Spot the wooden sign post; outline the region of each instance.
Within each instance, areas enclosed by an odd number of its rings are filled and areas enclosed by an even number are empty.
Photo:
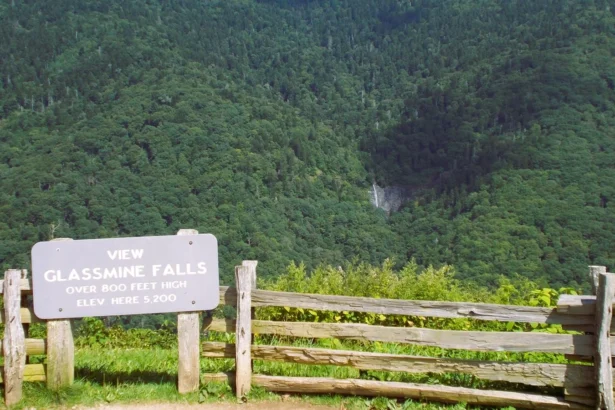
[[[178,330],[179,365],[178,370],[178,392],[182,394],[198,391],[199,387],[200,365],[199,313],[197,312],[178,313],[177,331]],[[182,229],[176,235],[197,235],[198,231],[191,229]]]
[[[47,371],[47,387],[51,390],[56,391],[64,387],[72,385],[74,381],[74,345],[72,327],[70,319],[47,320],[47,356],[48,360]],[[53,240],[54,242],[65,241],[73,241],[69,238],[58,238]]]

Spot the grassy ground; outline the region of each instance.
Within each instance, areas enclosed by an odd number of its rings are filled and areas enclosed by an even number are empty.
[[[100,404],[122,404],[155,402],[196,404],[201,403],[237,402],[231,390],[226,384],[214,384],[202,387],[201,392],[180,396],[177,392],[176,384],[169,382],[134,383],[121,381],[116,384],[102,384],[81,379],[76,381],[72,388],[56,393],[49,392],[42,383],[24,383],[24,400],[11,409],[65,409],[72,408],[77,405],[84,406],[96,406]],[[404,402],[380,398],[371,399],[337,396],[296,396],[296,399],[314,404],[329,405],[336,409],[359,410],[366,410],[370,409],[385,410],[401,409],[408,410],[420,409],[425,410],[459,410],[469,408],[464,405],[446,405],[434,403],[423,403],[410,400]],[[282,396],[267,392],[258,388],[254,388],[249,397],[249,401],[282,401]]]
[[[194,404],[199,403],[218,403],[223,402],[234,403],[236,400],[230,388],[223,384],[214,384],[202,387],[201,392],[180,396],[177,392],[176,383],[165,382],[142,384],[123,382],[116,384],[103,385],[79,379],[71,388],[58,393],[50,393],[42,383],[26,383],[24,387],[24,400],[11,409],[61,409],[72,408],[77,405],[86,406],[96,406],[102,404],[119,404],[157,402]],[[353,410],[382,409],[382,410],[403,409],[412,410],[416,409],[433,410],[440,409],[453,410],[469,408],[464,405],[448,405],[433,403],[423,403],[410,400],[404,402],[380,398],[371,399],[336,396],[299,396],[295,399],[314,404],[329,405],[335,408]],[[250,402],[271,401],[281,401],[282,397],[255,387],[249,398]],[[202,396],[207,391],[207,397]]]
[[[235,402],[234,394],[228,384],[212,383],[202,386],[198,393],[179,396],[176,386],[178,353],[176,346],[162,344],[166,348],[86,347],[81,342],[75,357],[76,380],[73,387],[57,393],[48,392],[43,383],[24,383],[24,400],[15,409],[46,408],[69,408],[76,405],[88,406],[103,403],[167,402],[180,403]],[[408,374],[388,372],[362,371],[349,367],[295,364],[257,360],[253,364],[255,373],[268,375],[351,378],[436,384],[488,389],[512,390],[561,395],[561,390],[529,389],[525,386],[503,383],[486,382],[464,374]],[[367,351],[385,353],[466,359],[533,362],[564,363],[568,361],[561,355],[528,353],[478,352],[386,343],[365,343],[332,339],[314,340],[297,339],[293,340],[263,335],[256,337],[256,344],[285,345]],[[338,409],[358,410],[445,409],[465,409],[470,407],[463,404],[451,405],[418,402],[410,400],[404,402],[382,398],[371,399],[342,396],[298,396],[301,400],[312,403],[330,405]],[[232,371],[234,366],[234,359],[201,359],[200,366],[202,374]],[[280,396],[255,387],[249,397],[249,401],[280,400]],[[215,332],[209,332],[204,339],[214,341],[234,342],[234,335]],[[44,357],[31,357],[31,362],[44,361]]]
[[[200,392],[183,396],[178,395],[176,386],[177,368],[177,349],[139,349],[79,348],[76,352],[76,381],[73,387],[57,393],[48,392],[43,383],[24,383],[24,401],[15,409],[42,408],[69,408],[75,405],[95,405],[101,403],[158,402],[191,403],[228,401],[233,403],[236,399],[228,384],[212,383],[202,386]],[[486,383],[467,376],[455,374],[435,375],[403,375],[386,372],[362,372],[348,367],[326,366],[310,366],[275,362],[255,361],[255,373],[274,375],[349,378],[362,378],[429,383],[442,383],[467,387],[498,388],[492,383]],[[336,396],[301,396],[301,400],[317,404],[331,405],[337,408],[352,410],[443,409],[465,409],[469,407],[462,404],[454,405],[429,404],[409,400],[405,402],[380,398],[371,399]],[[497,353],[487,354],[384,344],[345,343],[338,347],[339,342],[323,340],[318,342],[317,346],[378,351],[393,353],[416,354],[450,357],[512,360],[545,359],[537,356],[507,355]],[[202,359],[200,370],[204,373],[228,371],[233,369],[233,359]],[[250,401],[280,400],[280,396],[255,387],[249,397]],[[269,339],[259,341],[274,344],[282,341]],[[310,341],[297,341],[295,345],[310,345]],[[559,361],[558,357],[551,354],[550,361]]]

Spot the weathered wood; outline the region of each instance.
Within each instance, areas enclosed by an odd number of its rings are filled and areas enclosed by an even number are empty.
[[[342,394],[349,395],[420,399],[448,403],[457,403],[462,402],[472,405],[509,407],[533,409],[587,409],[586,406],[574,403],[566,402],[563,398],[534,394],[455,387],[449,386],[394,382],[385,382],[369,380],[324,378],[300,377],[287,377],[257,375],[253,376],[253,383],[270,391],[279,392],[309,394]]]
[[[20,289],[22,294],[31,294],[32,292],[32,282],[31,278],[22,278],[20,281]],[[4,293],[3,286],[3,280],[0,280],[0,293]],[[27,271],[22,269],[22,277],[24,271],[28,272]]]
[[[252,332],[256,334],[274,334],[283,336],[307,338],[335,338],[355,340],[401,343],[433,346],[448,349],[460,349],[480,351],[541,352],[551,353],[572,354],[584,356],[590,356],[594,354],[593,337],[584,335],[557,334],[526,332],[493,332],[438,330],[422,328],[412,328],[392,327],[356,324],[263,321],[257,320],[252,322]],[[217,319],[213,319],[206,329],[214,331],[233,332],[233,321]]]
[[[534,363],[519,363],[438,358],[338,350],[315,348],[280,346],[252,345],[252,358],[256,359],[289,362],[301,364],[347,366],[362,370],[388,371],[410,373],[460,373],[469,374],[483,380],[512,382],[534,386],[545,386],[562,387],[566,384],[581,387],[593,386],[593,366]],[[202,356],[213,358],[234,358],[235,345],[218,342],[204,342],[202,346]]]
[[[177,326],[178,334],[178,347],[179,351],[178,360],[178,393],[183,394],[193,392],[198,390],[199,386],[199,375],[200,371],[199,366],[200,362],[199,358],[200,354],[199,349],[199,314],[191,312],[189,313],[182,313],[178,314],[178,322]]]
[[[178,363],[178,393],[183,394],[198,391],[199,387],[200,365],[200,358],[199,343],[200,339],[199,324],[199,312],[183,312],[178,314],[178,346],[179,350]],[[191,229],[182,229],[178,231],[177,235],[198,235],[198,231]]]
[[[242,262],[242,266],[247,267],[249,271],[252,293],[257,289],[257,271],[256,269],[258,264],[258,260],[245,260]],[[253,305],[250,310],[251,320],[255,320],[255,308]],[[251,345],[254,345],[255,337],[253,333],[251,335]],[[252,373],[254,370],[254,363],[251,359],[251,365]]]
[[[596,392],[595,387],[587,387],[567,386],[564,390],[564,397],[566,401],[578,403],[595,408],[596,398]]]
[[[235,333],[236,329],[236,321],[228,318],[222,319],[211,317],[206,317],[203,321],[203,331],[205,332],[209,331],[213,331],[229,333]]]
[[[588,385],[587,384],[578,386],[576,385],[565,385],[564,390],[565,394],[577,396],[582,396],[590,398],[595,401],[596,396],[596,392],[594,380]],[[615,373],[615,369],[613,369],[614,375]],[[614,390],[615,393],[615,387]]]
[[[71,320],[49,320],[47,324],[47,387],[51,390],[57,390],[72,385],[74,378],[74,345]],[[52,241],[70,241],[70,238],[57,238]]]
[[[486,406],[500,406],[505,407],[514,406],[519,408],[538,409],[587,409],[587,406],[573,402],[569,403],[557,397],[520,393],[443,386],[392,382],[383,382],[367,380],[270,376],[254,375],[251,380],[255,386],[259,386],[271,391],[294,393],[342,394],[366,396],[382,396],[398,398],[408,398],[437,401],[448,403],[462,402]],[[226,382],[231,383],[236,379],[233,372],[226,373],[211,373],[202,375],[202,382]]]
[[[252,371],[251,352],[252,330],[251,307],[251,303],[252,281],[250,268],[246,266],[237,266],[235,271],[236,281],[239,296],[237,306],[237,318],[235,330],[236,336],[236,351],[235,355],[236,375],[236,394],[238,398],[244,398],[250,391]]]
[[[591,397],[579,396],[578,396],[566,394],[565,393],[564,398],[565,401],[575,403],[589,407],[594,407],[595,403],[595,399]]]
[[[36,317],[32,308],[33,307],[20,307],[20,313],[21,323],[23,324],[27,324],[34,323],[42,321]],[[0,312],[0,323],[5,323],[5,319],[4,312]]]
[[[602,266],[592,265],[594,266],[589,266],[589,276],[591,287],[592,295],[597,295],[597,291],[599,286],[599,275],[607,272],[606,267],[607,266]]]
[[[252,306],[257,307],[283,307],[335,311],[347,311],[366,312],[379,314],[433,317],[444,318],[468,318],[486,321],[492,321],[559,324],[566,325],[585,325],[594,321],[593,310],[586,312],[584,318],[577,315],[563,314],[552,308],[475,303],[427,301],[388,299],[380,299],[331,295],[309,294],[262,290],[254,290],[252,297]],[[235,306],[236,302],[236,290],[231,287],[220,287],[220,303]]]
[[[578,346],[582,354],[574,353],[563,353],[568,360],[584,362],[593,362],[593,355],[594,351],[593,347],[588,347],[593,339],[593,336],[573,335],[565,335],[570,337],[574,344]],[[204,321],[203,331],[213,331],[231,333],[235,333],[236,322],[231,319],[221,319],[210,317]],[[523,333],[513,332],[508,334],[515,336],[523,335],[524,340],[531,339],[530,335],[534,335],[537,333]],[[262,325],[258,332],[253,329],[253,333],[258,334],[264,325],[265,332],[268,330],[265,324],[259,322],[263,321],[252,321]],[[611,347],[612,355],[615,356],[615,339],[611,339]],[[292,336],[295,337],[315,337],[313,336]],[[379,328],[389,329],[389,327],[381,327]],[[290,323],[288,322],[274,322],[277,323]],[[538,334],[546,335],[546,333],[540,333]],[[359,340],[366,340],[360,337]],[[552,335],[555,336],[563,336],[561,335]]]
[[[269,306],[287,307],[333,311],[347,311],[366,312],[378,314],[433,317],[444,318],[468,318],[489,321],[572,324],[588,323],[585,320],[557,313],[555,309],[536,307],[461,302],[442,302],[411,300],[383,299],[329,295],[305,294],[259,290],[253,294],[253,306]]]
[[[20,288],[21,270],[9,270],[5,272],[4,289],[4,311],[6,320],[6,324],[4,330],[3,349],[4,357],[4,392],[6,406],[10,406],[20,401],[22,397],[22,391],[24,374],[26,361],[25,340],[24,332],[20,318],[21,294]]]
[[[583,316],[591,315],[593,316],[595,312],[596,296],[588,295],[560,295],[557,304],[557,311],[569,315],[585,315]]]
[[[242,262],[242,266],[247,267],[249,271],[249,273],[251,288],[253,291],[257,289],[257,273],[256,269],[258,264],[258,260],[245,260],[243,261]]]
[[[42,355],[46,354],[46,340],[42,339],[26,338],[25,341],[25,347],[26,355]],[[4,350],[3,349],[3,344],[0,340],[0,351]]]
[[[593,385],[591,387],[583,386],[566,386],[564,389],[564,394],[569,395],[590,398],[595,401],[596,394],[595,393],[595,389]]]
[[[202,384],[206,384],[210,382],[222,382],[222,383],[226,382],[232,386],[235,384],[235,378],[236,380],[235,372],[221,372],[219,373],[203,373],[201,376],[201,380]]]
[[[46,381],[46,376],[45,365],[41,364],[26,364],[24,371],[24,376],[23,380],[29,382],[42,382]],[[0,371],[0,383],[5,382]]]
[[[596,395],[594,385],[590,387],[584,386],[567,386],[564,388],[564,392],[566,395],[579,396],[587,397],[595,400]]]
[[[64,387],[72,385],[74,378],[74,344],[71,324],[70,320],[49,320],[47,323],[47,356],[48,368],[47,387],[51,390],[58,390]]]
[[[236,348],[235,344],[230,343],[218,342],[203,342],[201,348],[202,353],[202,357],[215,358],[234,358],[235,356]],[[252,345],[251,348],[252,358],[254,359],[263,358],[259,356],[259,345]]]
[[[615,410],[615,403],[613,399],[613,384],[610,331],[612,316],[613,314],[612,309],[615,287],[615,275],[608,273],[600,273],[599,276],[596,300],[596,328],[595,335],[596,351],[594,355],[594,363],[596,382],[596,403],[600,409]]]

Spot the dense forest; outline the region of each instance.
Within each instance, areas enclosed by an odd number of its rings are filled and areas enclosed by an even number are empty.
[[[174,234],[183,227],[218,236],[223,282],[232,277],[232,266],[244,259],[259,259],[259,275],[277,277],[292,260],[311,267],[357,261],[379,264],[390,257],[399,268],[412,259],[421,266],[446,263],[455,266],[458,277],[494,287],[500,276],[518,275],[553,286],[586,286],[587,264],[615,265],[615,1],[611,0],[178,0],[68,0],[60,2],[15,0],[0,4],[0,268],[29,266],[29,250],[35,243],[56,237],[89,238]],[[369,189],[374,184],[403,187],[413,196],[399,211],[389,214],[370,205]]]

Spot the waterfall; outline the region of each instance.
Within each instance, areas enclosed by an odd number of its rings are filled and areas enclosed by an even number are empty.
[[[379,206],[378,193],[378,189],[379,187],[374,183],[373,182],[372,187],[374,199],[374,205],[377,209]]]
[[[369,190],[371,203],[374,207],[382,209],[388,214],[398,211],[402,206],[406,202],[412,198],[412,192],[407,188],[400,186],[396,186],[380,187],[374,182]]]

